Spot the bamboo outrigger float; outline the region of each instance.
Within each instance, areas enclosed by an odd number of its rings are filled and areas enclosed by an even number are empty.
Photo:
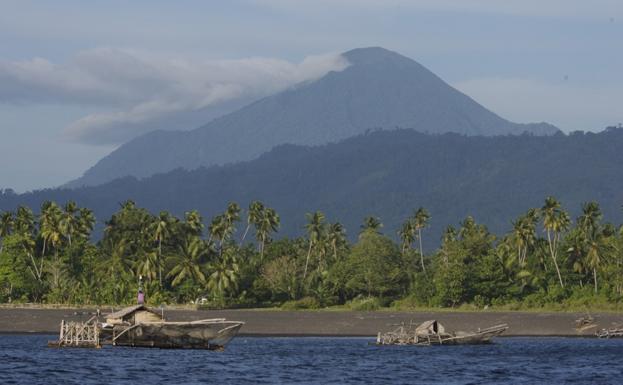
[[[235,337],[244,323],[239,321],[228,321],[224,319],[207,319],[183,322],[169,322],[165,320],[162,314],[142,304],[138,304],[107,315],[105,322],[99,322],[96,316],[83,323],[62,321],[59,340],[49,342],[48,346],[59,347],[100,347],[104,345],[138,347],[176,348],[222,350],[231,339]]]
[[[470,332],[457,331],[455,332],[447,332],[444,327],[437,320],[430,320],[421,324],[414,328],[411,322],[408,327],[403,325],[392,331],[384,333],[378,333],[376,345],[416,345],[420,346],[441,345],[478,344],[483,344],[490,343],[492,338],[500,335],[509,328],[506,324],[502,324],[491,327]]]

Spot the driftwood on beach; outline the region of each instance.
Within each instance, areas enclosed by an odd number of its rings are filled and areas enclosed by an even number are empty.
[[[623,327],[619,326],[620,327],[615,327],[607,329],[602,329],[596,332],[596,336],[600,338],[616,338],[623,337]]]
[[[508,329],[507,324],[502,324],[491,327],[470,332],[457,331],[455,332],[447,332],[442,324],[435,320],[429,320],[415,327],[412,322],[407,326],[403,325],[392,331],[384,333],[378,333],[377,338],[377,345],[447,345],[470,344],[480,344],[489,343],[492,337],[498,336]]]

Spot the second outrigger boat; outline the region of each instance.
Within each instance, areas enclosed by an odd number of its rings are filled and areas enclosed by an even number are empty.
[[[463,332],[465,331],[447,332],[444,326],[436,320],[429,320],[415,327],[411,323],[408,327],[403,325],[392,331],[384,333],[378,333],[376,345],[419,345],[423,346],[436,345],[484,344],[490,343],[492,338],[500,335],[508,329],[508,324],[502,324],[483,329],[479,329],[475,331]]]

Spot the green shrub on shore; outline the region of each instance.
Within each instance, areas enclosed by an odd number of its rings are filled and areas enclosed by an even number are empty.
[[[287,301],[282,304],[281,307],[282,310],[313,310],[321,308],[320,302],[316,298],[312,297],[305,297],[298,300]]]
[[[354,311],[373,311],[381,309],[383,307],[381,302],[378,298],[374,297],[366,297],[362,298],[357,298],[352,300],[346,304],[347,308]]]

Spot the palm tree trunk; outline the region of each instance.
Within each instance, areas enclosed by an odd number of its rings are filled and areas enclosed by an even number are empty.
[[[34,275],[36,280],[37,278],[37,281],[41,282],[41,273],[39,269],[37,267],[36,261],[35,261],[33,256],[31,253],[27,253],[29,256],[33,265],[34,269]]]
[[[159,251],[158,265],[159,273],[159,283],[161,288],[162,286],[162,242],[162,238],[159,238],[159,243],[158,247]]]
[[[598,291],[597,275],[596,268],[593,269],[594,285],[594,290],[596,294]]]
[[[261,242],[260,247],[261,248],[260,255],[260,261],[263,261],[264,250],[265,246],[265,236],[264,234],[261,238]]]
[[[553,260],[557,273],[560,285],[561,285],[561,288],[564,288],[564,286],[561,275],[558,265],[558,264],[555,258],[553,258]]]
[[[528,247],[527,246],[523,249],[522,262],[524,265],[527,261],[527,251]]]
[[[426,269],[424,264],[423,251],[422,244],[421,229],[418,229],[418,235],[419,243],[420,255],[421,265],[424,273],[426,273]]]
[[[303,278],[303,281],[306,277],[306,276],[308,268],[308,263],[310,258],[312,247],[312,243],[310,239],[310,241],[307,256],[306,261]]]
[[[556,270],[561,288],[564,288],[564,284],[561,275],[559,267],[557,262],[556,257],[552,243],[551,234],[549,228],[547,231],[548,242],[551,256]]]
[[[247,235],[250,228],[251,223],[248,223],[246,227],[240,242],[240,246],[242,246]]]

